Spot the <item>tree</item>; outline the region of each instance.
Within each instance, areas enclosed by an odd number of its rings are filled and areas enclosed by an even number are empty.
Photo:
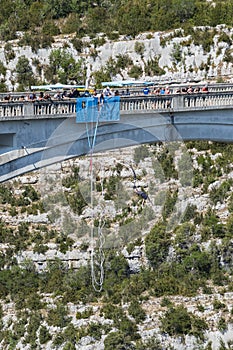
[[[85,70],[83,66],[83,62],[84,61],[80,60],[76,62],[73,56],[65,49],[61,50],[57,49],[51,52],[49,59],[50,64],[47,68],[45,73],[48,80],[51,80],[55,82],[58,81],[65,84],[73,81],[83,83],[85,79]]]
[[[208,253],[197,250],[197,251],[192,252],[190,255],[185,257],[183,263],[183,265],[187,271],[194,271],[198,272],[201,276],[207,276],[208,278],[211,268],[211,257]]]
[[[66,0],[47,0],[44,5],[44,9],[45,15],[49,16],[49,17],[54,19],[63,18],[67,16],[71,11],[71,1],[67,2]]]
[[[7,70],[3,63],[3,62],[0,61],[0,75],[3,75],[5,78],[6,73],[6,69]]]
[[[164,348],[162,344],[161,344],[159,340],[153,337],[154,338],[150,338],[144,341],[140,340],[136,345],[136,350],[163,350]]]
[[[99,70],[94,72],[93,75],[95,81],[95,85],[97,88],[101,88],[102,87],[101,83],[104,81],[111,81],[111,77],[110,72],[105,69],[106,68],[102,68]]]
[[[17,79],[18,84],[25,88],[30,88],[30,87],[35,81],[35,77],[34,79],[32,68],[29,62],[28,58],[24,57],[26,56],[23,56],[19,57],[16,67]]]
[[[187,21],[193,17],[195,13],[196,5],[195,6],[195,1],[191,0],[173,0],[172,3],[172,8],[174,15],[176,18],[178,23],[181,24]]]
[[[126,2],[121,2],[121,3],[118,9],[117,21],[117,25],[118,29],[121,34],[130,35],[135,37],[138,33],[148,31],[150,27],[150,22],[145,18],[150,17],[150,6],[145,6],[145,3],[139,0],[130,0]]]
[[[134,346],[126,336],[121,332],[112,332],[105,338],[104,342],[105,350],[113,350],[111,349],[120,350],[134,350],[135,348]]]
[[[157,268],[165,259],[168,253],[169,248],[170,244],[170,236],[171,235],[166,232],[166,227],[164,223],[160,222],[154,226],[150,232],[147,236],[145,240],[145,245],[147,258],[148,258],[152,266],[152,267]]]

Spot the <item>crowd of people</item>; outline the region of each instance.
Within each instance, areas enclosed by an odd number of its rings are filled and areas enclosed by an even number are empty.
[[[18,95],[9,93],[3,97],[2,102],[8,102],[17,101],[21,102],[26,101],[30,102],[41,101],[53,101],[68,100],[73,98],[86,97],[96,97],[100,100],[105,98],[103,97],[118,96],[126,96],[135,95],[139,96],[142,95],[146,96],[153,95],[186,94],[197,93],[208,93],[208,85],[194,87],[191,85],[186,87],[182,87],[172,88],[168,86],[164,87],[163,86],[159,87],[154,86],[150,87],[146,86],[140,92],[138,89],[134,89],[130,92],[129,88],[117,90],[112,89],[108,86],[101,90],[91,89],[87,89],[83,91],[79,91],[78,89],[74,88],[70,90],[55,91],[51,92],[45,92],[41,91],[36,93],[37,92],[29,92],[24,95]]]
[[[2,102],[25,101],[31,102],[40,101],[52,101],[67,100],[75,98],[84,97],[92,97],[90,96],[98,97],[102,96],[102,97],[118,95],[120,94],[118,90],[113,91],[108,87],[107,87],[101,91],[97,91],[96,89],[87,89],[83,91],[79,91],[78,89],[74,88],[70,90],[66,90],[49,92],[45,92],[41,91],[36,93],[37,92],[29,92],[24,95],[22,93],[21,95],[9,93],[3,97]],[[124,92],[125,95],[129,95],[128,88],[125,94]]]
[[[149,87],[145,87],[143,90],[143,94],[146,95],[160,95],[179,94],[183,94],[202,93],[206,93],[210,90],[208,90],[208,86],[206,83],[205,85],[201,87],[199,86],[194,87],[191,85],[190,85],[187,87],[179,87],[175,89],[168,87],[170,86],[162,87],[154,87],[150,89]]]

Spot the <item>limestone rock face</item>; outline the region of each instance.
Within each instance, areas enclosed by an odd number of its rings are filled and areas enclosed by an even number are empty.
[[[110,58],[116,59],[120,55],[127,55],[132,59],[133,64],[143,68],[143,75],[139,78],[146,81],[163,82],[175,81],[178,82],[208,80],[215,80],[220,76],[224,79],[230,80],[232,76],[233,71],[231,62],[224,62],[224,56],[227,51],[231,51],[233,46],[218,40],[220,34],[224,32],[232,38],[233,30],[223,25],[215,27],[216,33],[209,52],[204,52],[202,45],[194,45],[190,36],[176,37],[176,31],[165,32],[143,33],[139,35],[134,39],[131,39],[121,36],[118,41],[112,42],[107,39],[105,44],[96,48],[97,56],[93,57],[90,53],[95,49],[90,38],[83,38],[84,47],[83,52],[77,53],[71,42],[73,35],[59,36],[55,37],[55,41],[49,49],[40,49],[36,52],[32,51],[31,47],[18,47],[18,40],[11,41],[12,49],[15,53],[15,58],[8,62],[5,57],[4,48],[5,43],[0,43],[0,59],[4,64],[7,69],[6,78],[6,82],[9,90],[17,89],[17,84],[12,86],[12,74],[16,67],[19,57],[24,56],[28,58],[35,75],[40,80],[44,80],[44,69],[49,63],[49,56],[53,50],[66,48],[76,61],[83,60],[87,69],[87,79],[91,85],[95,84],[92,73],[104,67]],[[144,71],[145,64],[150,60],[157,58],[159,67],[165,70],[165,74],[158,76],[147,76]],[[131,79],[126,68],[119,74],[111,78],[113,80]],[[135,53],[135,43],[138,42],[144,44],[144,50],[143,54]],[[37,70],[33,62],[36,58],[40,63],[42,68],[42,76],[38,76]],[[178,62],[175,57],[174,50],[178,50],[181,58]]]

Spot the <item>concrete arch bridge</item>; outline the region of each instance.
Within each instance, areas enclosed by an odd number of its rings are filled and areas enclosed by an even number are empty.
[[[100,152],[140,144],[160,142],[199,140],[209,140],[221,142],[233,142],[233,91],[223,91],[195,94],[175,94],[159,96],[154,95],[144,96],[125,96],[120,98],[120,121],[100,122],[96,134],[96,146],[93,152]],[[0,102],[0,183],[18,176],[64,160],[87,154],[90,150],[88,139],[93,138],[95,131],[95,123],[76,123],[76,100],[72,100],[40,102],[23,102],[17,101],[8,103]]]

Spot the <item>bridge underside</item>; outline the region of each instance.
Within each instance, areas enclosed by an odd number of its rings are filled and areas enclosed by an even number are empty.
[[[61,118],[50,120],[46,119],[42,120],[30,120],[25,123],[17,121],[7,122],[0,132],[4,135],[0,144],[1,159],[0,172],[0,183],[23,174],[34,171],[46,166],[72,158],[90,153],[90,146],[94,137],[95,125],[89,124],[77,124],[74,117],[70,118]],[[94,152],[99,152],[142,144],[148,143],[199,140],[209,140],[221,142],[233,142],[233,116],[231,110],[204,110],[192,112],[160,113],[148,112],[122,114],[120,122],[106,123],[101,123],[98,127]],[[8,139],[6,135],[10,135]]]

